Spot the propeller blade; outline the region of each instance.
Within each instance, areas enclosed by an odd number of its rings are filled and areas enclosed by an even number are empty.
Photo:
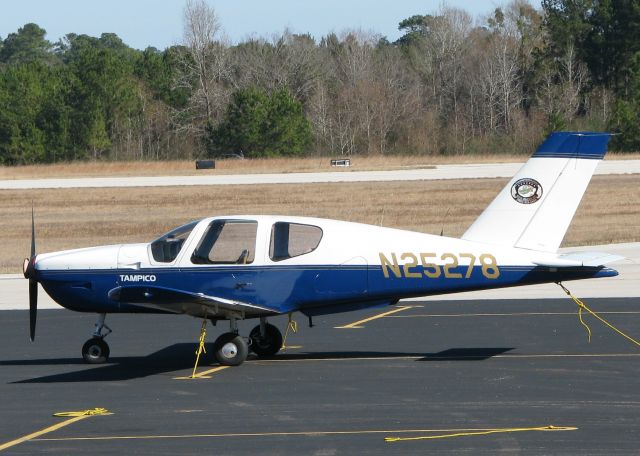
[[[31,242],[31,246],[30,259],[31,257],[32,259],[35,254],[36,247],[35,238],[35,230],[34,213],[34,209],[32,205],[32,219]]]
[[[37,280],[29,279],[29,307],[30,329],[30,340],[33,342],[35,338],[35,333],[37,313],[38,284]]]
[[[35,279],[30,277],[36,277],[32,274],[36,271],[32,270],[30,274],[29,283],[29,309],[30,331],[30,340],[33,342],[35,338],[35,333],[37,314],[38,283]],[[32,203],[31,249],[29,261],[26,265],[31,264],[32,269],[35,269],[34,258],[36,254],[35,228],[34,213],[34,208]],[[28,266],[25,266],[25,274],[26,276],[29,269]]]

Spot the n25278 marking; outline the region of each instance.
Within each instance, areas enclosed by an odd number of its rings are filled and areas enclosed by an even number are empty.
[[[416,254],[409,252],[399,254],[400,264],[397,253],[391,253],[391,260],[382,251],[379,255],[383,272],[385,278],[390,278],[392,273],[396,278],[414,278],[419,279],[425,277],[433,279],[442,277],[446,278],[467,279],[471,278],[474,266],[479,265],[483,276],[488,279],[496,279],[501,275],[496,259],[493,255],[485,253],[478,256],[471,253],[460,253],[456,254],[448,252],[443,253],[439,256],[433,252],[425,252]],[[467,269],[460,270],[460,266]],[[460,265],[461,259],[464,264]]]

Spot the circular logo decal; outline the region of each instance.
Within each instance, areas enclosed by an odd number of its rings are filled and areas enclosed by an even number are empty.
[[[543,190],[541,184],[536,180],[529,178],[524,178],[516,181],[511,188],[511,195],[518,203],[525,204],[529,204],[534,203],[542,197]]]

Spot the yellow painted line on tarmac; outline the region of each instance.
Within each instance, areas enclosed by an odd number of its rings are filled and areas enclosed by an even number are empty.
[[[204,379],[208,379],[212,378],[212,374],[214,374],[233,366],[229,366],[223,365],[225,366],[218,366],[214,368],[208,369],[210,370],[205,370],[192,376],[181,376],[172,378],[175,380],[183,380]],[[290,349],[297,349],[302,348],[302,345],[290,345],[292,346],[286,345],[288,346],[282,348],[283,351]]]
[[[46,434],[50,433],[62,428],[95,415],[85,414],[87,415],[74,416],[68,419],[38,431],[32,433],[11,441],[5,443],[0,445],[0,451],[3,451],[7,449],[20,444],[28,441],[35,440],[39,437]]]
[[[346,325],[334,327],[336,329],[360,329],[364,327],[363,324],[377,319],[381,318],[406,310],[413,308],[418,306],[402,306],[395,309],[379,314],[373,316],[368,318],[351,323]]]
[[[141,440],[164,439],[182,439],[205,438],[235,438],[258,437],[317,436],[346,435],[389,434],[435,433],[452,432],[482,432],[495,431],[495,428],[456,428],[450,429],[444,428],[442,429],[384,429],[343,431],[335,430],[315,430],[294,432],[234,433],[204,434],[181,434],[165,435],[143,435],[137,436],[133,435],[82,437],[52,438],[48,438],[38,439],[38,441],[61,441],[65,442],[74,441],[98,441],[121,440]]]
[[[338,357],[326,358],[314,358],[311,353],[309,358],[283,359],[263,359],[251,361],[251,363],[285,363],[308,362],[358,361],[387,361],[417,360],[422,359],[447,361],[448,360],[473,359],[484,358],[484,355],[471,355],[467,356],[461,355],[443,356],[427,355],[387,356]],[[485,358],[508,359],[524,359],[539,358],[541,359],[548,358],[635,358],[640,357],[640,353],[608,353],[603,354],[515,354],[489,355]]]
[[[467,317],[512,316],[575,316],[577,312],[522,312],[518,313],[476,313],[454,314],[423,314],[401,315],[394,315],[388,318],[424,318],[435,317],[439,318],[454,317]],[[602,312],[597,312],[602,315],[605,314],[613,315],[620,314],[640,314],[640,311],[606,311]]]
[[[213,374],[231,367],[232,366],[220,366],[203,371],[192,376],[174,377],[174,379],[179,380],[205,379],[212,378],[210,374]]]

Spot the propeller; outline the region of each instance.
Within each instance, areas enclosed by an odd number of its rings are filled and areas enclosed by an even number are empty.
[[[30,340],[33,342],[35,338],[35,333],[37,313],[38,282],[36,278],[35,262],[36,258],[35,225],[34,218],[34,210],[32,205],[31,243],[30,257],[24,260],[23,269],[24,276],[29,280],[29,308],[30,330]]]

